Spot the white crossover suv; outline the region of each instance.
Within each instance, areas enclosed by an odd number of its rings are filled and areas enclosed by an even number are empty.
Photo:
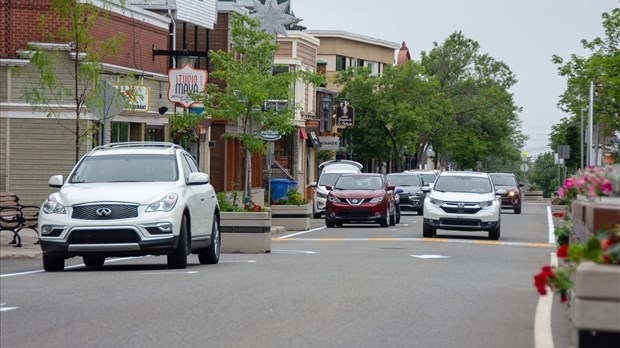
[[[437,229],[473,231],[488,231],[490,240],[498,240],[500,236],[501,214],[501,195],[506,194],[506,190],[500,189],[496,190],[488,174],[473,172],[442,172],[437,178],[432,188],[427,186],[421,188],[427,193],[423,208],[423,237],[434,237]]]
[[[94,148],[79,160],[64,183],[62,175],[51,176],[49,186],[58,188],[57,192],[51,194],[41,206],[39,218],[40,243],[42,250],[43,267],[47,271],[60,271],[64,269],[65,259],[81,255],[86,266],[99,267],[103,265],[106,257],[141,256],[146,255],[166,255],[168,268],[187,268],[187,256],[191,253],[197,254],[201,264],[215,264],[219,262],[220,246],[219,210],[215,190],[209,182],[208,174],[199,172],[195,159],[179,145],[159,142],[130,142],[110,144]]]

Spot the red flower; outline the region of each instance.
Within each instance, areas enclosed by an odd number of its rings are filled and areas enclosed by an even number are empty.
[[[557,257],[561,258],[565,258],[567,257],[568,245],[566,244],[562,244],[564,245],[560,245],[556,252],[557,256]]]
[[[538,274],[534,276],[534,284],[537,289],[538,293],[541,295],[546,295],[547,293],[546,287],[548,280],[549,277],[554,277],[553,272],[550,266],[546,265],[548,266],[543,266],[541,272]]]
[[[567,303],[568,301],[568,294],[563,292],[561,295],[560,302],[563,303]]]
[[[565,214],[564,212],[555,212],[557,213],[553,213],[552,216],[555,217],[559,218],[563,218]]]

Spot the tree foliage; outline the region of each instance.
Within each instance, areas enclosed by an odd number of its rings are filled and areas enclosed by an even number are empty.
[[[47,42],[69,44],[74,58],[68,66],[66,58],[68,52],[57,49],[44,49],[39,44],[28,48],[34,53],[29,60],[36,66],[37,76],[28,75],[29,82],[22,91],[23,98],[37,111],[47,111],[48,117],[60,120],[73,118],[66,115],[59,106],[70,102],[75,108],[75,127],[71,129],[65,128],[75,136],[75,161],[79,160],[81,143],[96,130],[94,126],[80,128],[84,124],[84,117],[87,111],[103,107],[104,102],[102,90],[105,86],[100,79],[102,68],[101,62],[107,56],[116,55],[124,37],[122,32],[106,40],[95,40],[93,34],[99,19],[105,20],[107,13],[104,8],[99,8],[88,2],[73,0],[51,0],[49,13],[39,18],[39,30],[45,33]],[[124,0],[120,0],[116,2],[124,7]],[[63,79],[64,73],[70,75],[69,79]],[[60,68],[63,74],[58,74]]]
[[[233,15],[230,25],[233,49],[229,52],[221,51],[211,51],[211,57],[215,70],[209,75],[226,86],[222,88],[215,82],[209,82],[205,93],[198,97],[205,106],[205,114],[215,119],[229,120],[239,125],[239,132],[230,132],[223,134],[226,139],[239,141],[243,148],[253,153],[266,153],[266,142],[252,133],[256,131],[275,131],[281,134],[290,134],[294,128],[295,104],[281,109],[264,109],[265,102],[272,100],[291,100],[291,85],[301,78],[318,85],[322,79],[316,74],[303,71],[291,71],[274,74],[274,58],[279,46],[273,42],[273,34],[260,31],[260,26],[258,20],[245,16]]]
[[[555,192],[559,186],[558,169],[557,165],[555,165],[555,160],[553,152],[548,152],[538,156],[528,177],[530,182],[543,191],[544,197],[550,197],[551,193]]]
[[[369,159],[392,160],[396,162],[395,170],[400,171],[400,160],[403,153],[414,154],[419,161],[424,159],[429,148],[437,152],[436,161],[441,161],[437,167],[445,167],[449,162],[456,161],[459,168],[475,168],[478,162],[488,160],[492,155],[506,162],[518,161],[523,143],[526,138],[520,131],[520,122],[517,113],[520,109],[514,105],[512,95],[508,90],[517,80],[506,65],[485,54],[478,54],[478,43],[465,37],[460,32],[452,34],[442,45],[436,44],[429,53],[422,52],[421,62],[409,61],[405,64],[386,68],[382,76],[373,76],[367,68],[350,68],[338,74],[335,83],[341,86],[340,98],[348,100],[356,109],[355,127],[347,131],[355,140],[353,147],[356,158]]]
[[[552,147],[556,149],[558,145],[567,144],[571,146],[571,154],[580,153],[580,137],[576,138],[575,133],[580,134],[584,131],[581,127],[581,114],[583,109],[587,115],[589,108],[589,97],[590,83],[594,83],[595,91],[593,106],[593,123],[601,127],[602,136],[608,152],[615,156],[616,161],[620,160],[618,144],[609,142],[610,137],[616,132],[620,131],[620,9],[616,8],[610,12],[602,14],[602,23],[605,33],[605,37],[597,37],[590,41],[582,39],[582,47],[591,52],[589,56],[583,57],[573,54],[567,62],[560,56],[554,55],[552,60],[558,67],[558,74],[566,78],[566,89],[558,102],[558,107],[571,116],[562,119],[560,124],[553,127],[551,137]],[[575,170],[577,161],[571,164],[571,169]]]
[[[441,125],[442,131],[441,140],[431,143],[439,159],[444,152],[463,169],[476,168],[476,161],[484,161],[492,154],[512,160],[518,160],[520,150],[526,138],[519,129],[521,123],[518,117],[519,107],[515,106],[509,89],[518,81],[505,63],[496,60],[487,54],[479,54],[479,44],[475,41],[467,38],[460,32],[454,32],[440,45],[434,42],[434,48],[428,52],[422,52],[421,63],[427,74],[438,80],[441,92],[450,102],[452,109],[447,122]]]

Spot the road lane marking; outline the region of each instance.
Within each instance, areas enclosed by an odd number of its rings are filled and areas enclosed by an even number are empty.
[[[446,258],[450,258],[450,256],[438,255],[434,255],[425,254],[421,255],[409,255],[412,257],[423,259],[433,259]]]
[[[30,271],[14,273],[2,274],[1,273],[0,278],[15,276],[26,275],[45,272],[45,270],[39,270]],[[125,258],[106,259],[105,264],[133,259],[139,258],[141,257],[127,257]],[[72,266],[67,266],[63,269],[71,269],[76,268],[85,267],[85,264],[81,263],[82,264],[70,265]],[[147,257],[149,256],[144,256]]]
[[[487,245],[510,246],[541,248],[556,248],[555,244],[545,243],[523,242],[492,241],[478,240],[449,239],[447,238],[392,238],[388,237],[376,238],[346,238],[326,237],[324,238],[294,238],[290,239],[272,238],[272,242],[289,242],[293,241],[312,242],[330,242],[353,241],[367,242],[384,241],[412,241],[438,243],[457,243],[470,244]]]
[[[551,315],[553,296],[553,291],[547,286],[547,295],[543,295],[539,296],[537,306],[536,308],[534,328],[535,348],[554,348],[552,331],[551,320]],[[550,266],[554,267],[558,265],[556,252],[551,254]]]
[[[159,272],[144,272],[140,274],[147,275],[162,275],[181,274],[195,274],[199,272],[197,271],[163,271]]]
[[[549,243],[554,243],[555,245],[555,237],[553,220],[550,206],[547,206],[547,211],[548,229]]]
[[[312,229],[306,231],[302,231],[287,235],[280,237],[277,238],[284,239],[292,237],[299,235],[308,233],[313,232],[327,228],[325,227],[327,226],[324,226],[320,227]]]
[[[271,253],[295,253],[312,254],[316,254],[316,252],[314,251],[296,250],[271,250]]]

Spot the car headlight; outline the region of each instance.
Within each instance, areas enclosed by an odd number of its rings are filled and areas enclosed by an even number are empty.
[[[331,202],[335,203],[339,203],[341,202],[340,199],[336,198],[338,197],[331,196],[327,198],[329,199],[328,200]]]
[[[429,201],[430,203],[434,205],[439,206],[443,205],[444,201],[439,200],[437,199],[431,198]]]
[[[178,195],[174,193],[170,193],[165,196],[161,199],[157,201],[152,203],[146,208],[146,212],[164,211],[165,212],[172,210],[175,206],[178,199]]]
[[[316,192],[317,197],[322,198],[326,198],[327,196],[327,194],[325,193],[320,192]]]
[[[489,207],[493,205],[495,201],[491,200],[492,201],[488,201],[480,202],[479,204],[482,208]]]
[[[420,191],[416,192],[411,195],[416,198],[419,198],[423,196],[424,194],[424,192]]]
[[[43,209],[44,213],[49,214],[66,214],[65,206],[58,202],[53,195],[49,195],[46,200],[43,206]]]
[[[514,191],[510,191],[508,194],[509,197],[514,197],[518,196],[518,192]]]
[[[382,195],[381,197],[377,197],[373,198],[368,202],[370,203],[379,203],[383,201],[384,197]]]

